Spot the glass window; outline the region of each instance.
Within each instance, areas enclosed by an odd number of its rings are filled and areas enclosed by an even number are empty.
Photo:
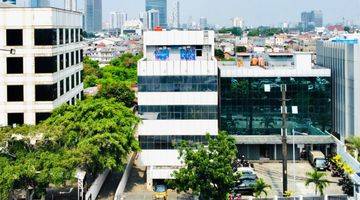
[[[51,113],[46,112],[44,113],[37,113],[35,114],[36,118],[36,124],[38,124],[43,121],[50,117],[51,115]]]
[[[60,96],[61,96],[65,93],[64,88],[64,80],[61,80],[60,83]]]
[[[64,29],[59,29],[59,38],[60,36],[59,41],[60,45],[63,44],[64,44]]]
[[[35,57],[35,73],[53,73],[57,71],[57,56],[52,56],[54,57]]]
[[[66,68],[70,67],[70,58],[69,53],[64,54],[66,55]]]
[[[174,120],[180,119],[184,120],[191,119],[217,119],[217,106],[215,105],[180,105],[176,106],[170,105],[172,106],[139,106],[139,113],[140,115],[149,116],[156,116],[154,117],[150,117],[146,119],[159,120]],[[150,114],[148,115],[145,114]]]
[[[24,113],[8,113],[7,115],[8,121],[8,125],[11,126],[15,124],[20,125],[24,124]]]
[[[19,102],[24,100],[24,92],[23,85],[8,85],[7,88],[7,101],[10,102]]]
[[[56,83],[52,85],[35,85],[35,101],[52,101],[56,99],[57,97],[57,85]]]
[[[69,29],[64,29],[65,31],[65,43],[67,43],[68,44],[70,40],[69,31]]]
[[[71,65],[72,67],[75,63],[75,53],[73,52],[71,52]]]
[[[76,79],[76,85],[79,85],[80,83],[80,76],[79,78],[80,74],[79,72],[76,72],[76,77],[75,75]]]
[[[70,41],[69,39],[70,43],[74,42],[74,29],[70,29]]]
[[[23,72],[23,58],[21,57],[7,57],[7,74],[22,74]]]
[[[60,54],[59,59],[59,66],[60,70],[63,70],[64,68],[64,55],[62,54]]]
[[[66,79],[66,91],[67,93],[70,89],[70,81],[68,76]]]
[[[7,29],[6,32],[6,45],[9,46],[22,46],[23,44],[23,30],[21,29]]]
[[[57,29],[35,29],[35,45],[57,45]]]
[[[75,86],[75,77],[73,73],[71,76],[71,88],[73,89]]]

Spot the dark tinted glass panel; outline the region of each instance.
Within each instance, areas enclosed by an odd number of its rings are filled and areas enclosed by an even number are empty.
[[[76,85],[79,85],[80,83],[80,76],[79,78],[80,74],[79,72],[76,72]]]
[[[319,77],[310,77],[306,78],[300,77],[295,78],[221,78],[220,107],[220,129],[235,135],[280,135],[282,119],[280,110],[281,104],[281,92],[279,87],[282,83],[287,85],[287,90],[286,95],[289,100],[287,104],[289,116],[288,117],[288,132],[300,135],[321,135],[326,131],[331,132],[332,123],[331,98],[331,82],[329,78]],[[291,114],[291,110],[292,106],[298,106],[298,114]],[[264,88],[266,84],[272,85],[271,92],[265,92]]]
[[[80,53],[80,62],[83,62],[84,55],[83,54],[83,50],[81,48]]]
[[[56,45],[57,43],[57,29],[35,29],[35,45]]]
[[[84,70],[81,70],[80,73],[80,79],[82,83],[84,78],[83,71]]]
[[[75,64],[78,64],[79,62],[79,51],[76,51],[75,54]]]
[[[7,29],[6,32],[6,41],[7,46],[22,46],[23,44],[23,30],[21,29]]]
[[[200,136],[193,136],[189,135],[189,136],[178,135],[176,136],[139,136],[139,141],[141,149],[176,149],[183,141],[187,142],[192,145],[197,144],[207,144],[207,141],[205,136],[204,135]],[[214,137],[213,135],[212,138]]]
[[[68,43],[69,43],[70,36],[69,35],[69,29],[64,29],[65,33],[65,42]]]
[[[70,81],[68,76],[66,79],[66,91],[67,93],[70,89]]]
[[[64,88],[64,80],[61,80],[60,83],[60,96],[64,94],[65,93]]]
[[[53,73],[57,71],[57,56],[52,56],[54,57],[35,57],[35,73]]]
[[[11,125],[16,124],[20,125],[24,124],[24,114],[22,113],[9,113],[7,114],[8,120],[8,125],[11,126]]]
[[[8,86],[7,87],[7,101],[10,102],[14,102],[23,101],[24,98],[24,94],[23,85],[10,85]]]
[[[71,52],[71,66],[75,64],[75,53],[73,52]]]
[[[216,76],[139,76],[138,79],[138,87],[140,92],[194,92],[192,91],[210,92],[217,91],[218,86],[217,85],[218,80]]]
[[[79,29],[75,29],[75,42],[79,42]]]
[[[10,74],[19,74],[23,73],[23,58],[21,57],[8,57],[7,60],[7,73]]]
[[[64,54],[66,55],[66,68],[70,66],[70,58],[69,53]]]
[[[80,29],[80,41],[83,41],[83,31],[84,30]]]
[[[59,42],[60,44],[64,44],[64,29],[59,29],[59,35],[60,39],[59,37]]]
[[[51,116],[51,113],[36,113],[36,124],[37,124],[45,120]]]
[[[64,69],[64,55],[62,54],[60,54],[59,59],[60,59],[59,62],[59,66],[60,70]]]
[[[75,86],[75,78],[74,74],[72,75],[71,76],[71,88],[74,88]]]
[[[36,85],[35,88],[35,101],[52,101],[56,99],[57,97],[57,84],[52,84],[54,85]]]
[[[144,119],[155,120],[155,119],[160,120],[173,120],[202,119],[217,119],[217,106],[215,105],[185,105],[187,106],[181,105],[173,105],[169,106],[139,106],[139,114],[142,115]]]
[[[70,43],[74,42],[74,29],[70,29]]]

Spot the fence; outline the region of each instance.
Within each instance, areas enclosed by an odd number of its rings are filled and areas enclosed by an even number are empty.
[[[85,198],[85,200],[95,200],[97,197],[103,184],[105,181],[110,171],[111,170],[105,170],[104,172],[97,177],[89,189],[86,193]]]
[[[131,156],[129,161],[126,167],[121,180],[117,188],[115,195],[115,200],[121,200],[127,183],[129,176],[131,172],[132,167],[136,156],[136,153],[133,153]]]

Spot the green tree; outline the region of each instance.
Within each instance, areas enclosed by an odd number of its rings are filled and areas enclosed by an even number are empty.
[[[326,179],[326,174],[324,173],[319,172],[316,170],[312,171],[314,172],[307,172],[307,177],[305,183],[306,187],[307,186],[311,183],[313,183],[315,186],[315,192],[316,196],[318,191],[319,191],[321,196],[325,195],[324,194],[324,189],[328,186],[330,182]]]
[[[215,49],[215,57],[219,60],[223,60],[225,56],[223,51],[220,49]]]
[[[98,61],[91,60],[89,57],[85,57],[83,61],[84,69],[83,73],[84,77],[84,80],[83,80],[85,88],[97,86],[97,80],[99,79],[100,75],[100,69]]]
[[[220,132],[215,138],[211,138],[209,134],[206,135],[207,147],[203,144],[196,144],[182,143],[179,148],[180,157],[186,166],[173,173],[174,180],[169,180],[169,185],[175,188],[179,192],[187,192],[191,191],[195,194],[200,194],[201,199],[225,200],[235,183],[238,175],[233,173],[232,164],[236,158],[237,150],[234,139],[230,137],[224,132]]]
[[[117,102],[115,99],[107,99],[101,98],[97,99],[89,98],[74,105],[64,105],[54,110],[52,116],[45,121],[44,124],[60,127],[62,128],[61,134],[46,135],[53,141],[53,146],[64,147],[71,149],[82,158],[79,164],[83,169],[96,175],[106,169],[118,170],[122,170],[128,155],[130,152],[139,150],[138,143],[134,136],[135,127],[139,121],[133,112],[122,103]]]
[[[266,198],[268,194],[267,192],[267,189],[271,189],[271,186],[265,183],[265,182],[262,178],[258,178],[260,179],[257,179],[255,184],[253,185],[254,195],[257,199],[258,198],[263,194],[264,194]]]
[[[123,104],[128,107],[132,107],[134,105],[135,93],[127,84],[120,82],[113,82],[107,83],[109,82],[104,82],[101,86],[96,96],[98,98],[108,98],[106,99],[114,98],[119,102],[125,103]]]
[[[236,52],[246,52],[247,50],[248,49],[244,46],[237,46],[236,48]]]

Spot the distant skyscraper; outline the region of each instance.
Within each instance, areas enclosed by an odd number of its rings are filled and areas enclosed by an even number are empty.
[[[311,31],[315,29],[315,27],[322,27],[323,25],[323,16],[322,11],[311,11],[309,12],[302,12],[301,15],[301,25],[303,30],[306,31]]]
[[[171,11],[171,15],[170,18],[171,22],[169,22],[170,24],[169,26],[172,28],[176,28],[176,29],[180,28],[180,5],[179,1],[176,1]]]
[[[102,29],[102,0],[85,0],[85,30],[89,32],[94,32],[101,31]]]
[[[3,2],[12,4],[16,5],[16,0],[0,0]]]
[[[145,10],[147,11],[152,10],[158,10],[159,12],[159,20],[160,24],[159,25],[163,28],[167,28],[168,24],[167,23],[167,0],[146,0]]]
[[[201,31],[202,30],[209,28],[208,27],[207,18],[203,17],[200,18],[200,23],[199,23]]]
[[[160,15],[158,10],[156,10],[152,9],[152,10],[147,11],[146,28],[148,30],[152,30],[156,27],[160,25]]]
[[[49,0],[31,0],[30,3],[30,7],[36,8],[43,7],[50,7],[50,3]]]
[[[242,28],[244,27],[244,20],[243,19],[239,17],[236,17],[232,19],[232,21],[233,27]]]
[[[123,12],[111,12],[110,15],[110,28],[113,29],[121,29],[123,26],[125,22],[126,20],[127,22],[127,14]]]

